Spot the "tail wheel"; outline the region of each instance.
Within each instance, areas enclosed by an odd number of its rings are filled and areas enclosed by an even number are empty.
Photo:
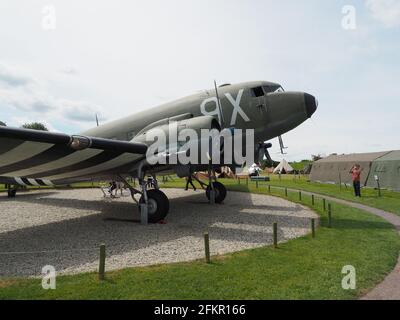
[[[12,198],[16,197],[17,190],[15,189],[9,189],[8,192],[8,197],[11,198]]]
[[[164,193],[159,190],[155,189],[147,190],[148,206],[148,223],[156,223],[163,219],[167,216],[169,209],[169,201],[167,197]],[[142,195],[138,203],[145,203],[144,198]]]
[[[215,193],[215,202],[217,203],[221,203],[225,200],[227,193],[226,187],[221,183],[219,182],[213,182],[213,186]],[[209,185],[206,190],[206,195],[208,199],[209,201],[210,199],[211,188]]]

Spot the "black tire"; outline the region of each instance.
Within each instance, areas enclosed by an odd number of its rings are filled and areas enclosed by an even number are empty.
[[[169,209],[169,201],[166,195],[162,191],[153,189],[147,191],[148,205],[148,223],[157,223],[162,220],[167,216]],[[144,203],[144,197],[142,196],[139,201],[140,204]]]
[[[15,198],[16,196],[16,194],[17,190],[15,189],[9,189],[8,192],[8,197],[11,198]]]
[[[227,193],[226,187],[221,183],[219,182],[213,182],[213,186],[216,193],[215,196],[215,202],[219,204],[223,202],[225,200]],[[209,201],[210,199],[210,194],[211,188],[209,185],[206,190],[206,195],[208,199]]]

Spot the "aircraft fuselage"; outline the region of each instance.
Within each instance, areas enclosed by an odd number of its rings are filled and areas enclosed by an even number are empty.
[[[213,116],[219,123],[223,122],[225,128],[248,129],[254,129],[256,142],[263,142],[283,134],[293,129],[311,117],[317,107],[317,102],[314,97],[302,92],[284,92],[280,90],[276,93],[272,90],[282,88],[279,84],[263,81],[257,81],[232,85],[228,85],[218,88],[218,94],[221,105],[222,115],[220,115],[215,89],[205,90],[181,99],[170,102],[94,128],[83,132],[84,135],[119,140],[130,141],[144,129],[150,125],[158,122],[179,120],[206,115]]]

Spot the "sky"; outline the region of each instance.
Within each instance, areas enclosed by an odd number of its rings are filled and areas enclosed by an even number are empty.
[[[11,126],[19,126],[26,122],[39,121],[46,124],[53,131],[76,133],[94,126],[97,113],[101,123],[123,117],[213,86],[214,79],[219,83],[234,83],[256,80],[279,82],[287,91],[304,91],[315,95],[319,101],[319,108],[313,118],[284,136],[288,155],[280,156],[277,138],[273,141],[272,158],[277,159],[300,160],[309,158],[314,154],[366,152],[399,149],[400,123],[400,0],[285,0],[281,1],[257,0],[150,0],[144,1],[100,0],[72,1],[50,0],[1,0],[0,5],[0,120]]]

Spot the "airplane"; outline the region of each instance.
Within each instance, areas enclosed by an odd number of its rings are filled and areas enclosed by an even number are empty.
[[[199,181],[206,190],[206,195],[210,202],[222,203],[227,193],[226,189],[212,174],[219,167],[226,164],[207,166],[200,164],[149,164],[146,154],[149,146],[145,138],[154,127],[166,130],[174,123],[181,127],[197,129],[254,129],[254,153],[258,159],[270,158],[268,150],[272,145],[265,142],[292,130],[310,118],[317,111],[318,101],[314,96],[304,92],[284,91],[280,84],[266,81],[254,81],[236,84],[225,84],[209,90],[204,90],[191,95],[93,128],[76,135],[0,126],[0,183],[9,185],[8,196],[15,197],[17,186],[54,186],[86,181],[103,181],[108,180],[125,182],[143,214],[146,223],[157,223],[167,216],[169,209],[169,199],[159,188],[156,176],[174,173],[181,177],[194,177],[196,172],[208,170],[210,179],[207,183]],[[140,188],[136,189],[127,183],[127,177],[138,179]],[[148,175],[152,177],[152,184],[147,179]],[[141,196],[138,202],[133,195]],[[237,168],[238,164],[227,164]]]

